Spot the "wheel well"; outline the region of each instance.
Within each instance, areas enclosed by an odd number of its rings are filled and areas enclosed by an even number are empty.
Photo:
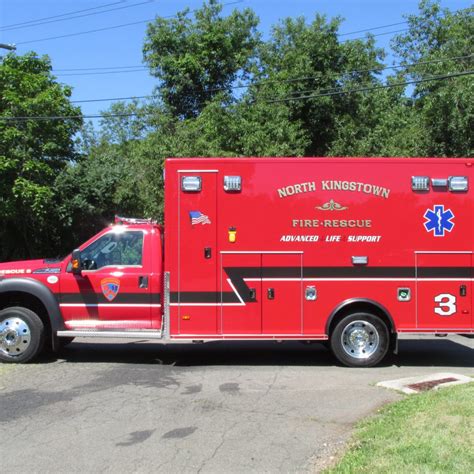
[[[8,292],[0,294],[0,310],[12,306],[19,306],[27,308],[36,313],[43,323],[45,328],[45,335],[51,335],[51,322],[46,308],[39,298],[35,297],[35,296],[25,292]]]
[[[356,301],[344,303],[334,310],[329,319],[329,322],[327,328],[327,333],[329,337],[338,323],[346,316],[350,314],[363,312],[373,314],[383,320],[391,334],[395,334],[395,327],[392,318],[386,309],[374,302],[370,301]]]

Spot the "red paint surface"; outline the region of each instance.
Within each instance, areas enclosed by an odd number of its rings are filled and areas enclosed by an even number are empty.
[[[243,159],[170,159],[166,164],[165,209],[164,229],[153,224],[121,225],[122,230],[144,230],[143,263],[140,268],[110,267],[75,275],[67,271],[70,257],[57,264],[46,264],[40,261],[0,263],[5,278],[18,276],[36,278],[57,294],[66,328],[85,327],[124,329],[160,329],[162,324],[163,271],[169,272],[172,303],[170,310],[170,332],[172,337],[184,339],[245,339],[249,338],[282,339],[326,339],[328,318],[339,305],[351,299],[370,299],[388,311],[398,332],[473,332],[472,301],[473,202],[472,191],[457,194],[438,187],[422,194],[411,190],[411,176],[438,178],[467,175],[471,188],[474,183],[473,170],[469,159],[379,159],[247,158]],[[454,229],[437,238],[424,227],[424,213],[436,205],[442,205],[454,213]],[[324,190],[321,182],[344,181],[368,184],[391,190],[388,198],[351,190]],[[445,294],[452,295],[456,301],[454,313],[448,316],[437,314],[435,297]],[[107,278],[120,279],[119,294],[110,302],[103,295],[100,282]],[[199,176],[202,180],[202,192],[188,194],[180,189],[183,176]],[[316,189],[281,198],[277,190],[314,181]],[[224,192],[223,181],[225,175],[242,177],[242,192]],[[48,274],[33,274],[37,268],[59,268],[58,283],[47,283]],[[356,228],[336,226],[335,221],[372,222],[370,227]],[[192,224],[189,211],[198,211],[207,216],[211,223]],[[68,306],[64,295],[76,295],[93,304]],[[411,289],[411,301],[397,301],[397,290],[402,287]],[[462,268],[465,273],[442,281],[436,278],[454,268]],[[305,300],[306,286],[316,286],[317,301]],[[237,267],[242,274],[239,288],[235,288],[231,274]],[[368,265],[353,265],[352,256],[367,256]],[[376,236],[375,242],[349,242],[354,237]],[[293,226],[294,221],[320,222],[318,227]],[[308,241],[283,241],[287,236],[304,236]],[[139,288],[139,277],[148,277],[148,288]],[[106,232],[112,231],[111,226],[84,244],[82,249]],[[424,271],[432,271],[435,279],[419,278]],[[412,273],[408,276],[395,276],[400,268]],[[236,231],[236,242],[229,242],[230,229]],[[339,210],[331,210],[330,202],[336,203]],[[254,292],[255,298],[249,301],[249,291]],[[328,221],[334,225],[330,227],[321,224]],[[461,287],[465,287],[466,295],[462,296]]]

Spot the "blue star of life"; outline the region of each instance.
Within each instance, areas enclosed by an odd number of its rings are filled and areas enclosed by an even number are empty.
[[[434,205],[434,209],[429,209],[425,212],[424,217],[426,220],[424,226],[427,232],[433,231],[435,237],[444,237],[446,231],[451,232],[455,224],[451,221],[455,217],[451,209],[444,210],[444,205]]]

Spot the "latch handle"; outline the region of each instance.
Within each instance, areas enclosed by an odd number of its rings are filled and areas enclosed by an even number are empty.
[[[466,285],[461,285],[460,288],[460,295],[461,297],[465,297],[467,294],[467,289]]]
[[[250,288],[249,295],[249,297],[251,301],[255,301],[256,299],[256,289],[254,288]]]
[[[267,297],[269,300],[273,300],[275,297],[275,293],[274,288],[268,288],[267,291]]]
[[[139,288],[143,289],[147,289],[148,287],[148,276],[139,276],[138,279]]]

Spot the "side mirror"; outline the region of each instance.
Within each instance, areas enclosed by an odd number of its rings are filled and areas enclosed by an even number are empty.
[[[75,249],[72,253],[72,257],[71,264],[72,273],[77,275],[81,274],[82,270],[81,252],[79,249]]]

